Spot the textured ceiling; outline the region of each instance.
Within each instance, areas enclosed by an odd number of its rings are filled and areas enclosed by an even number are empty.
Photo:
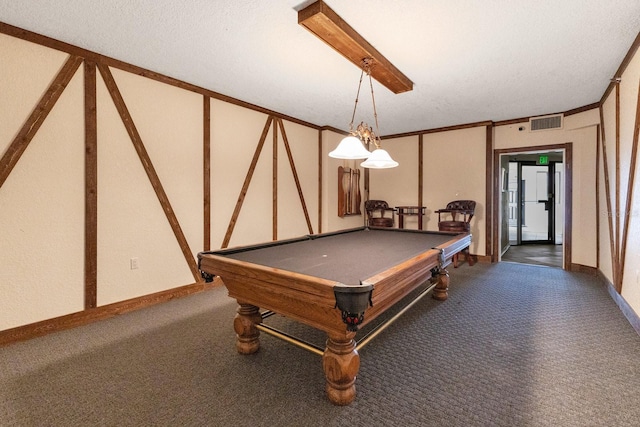
[[[328,5],[414,82],[414,91],[396,95],[373,81],[381,133],[387,135],[488,120],[496,121],[565,111],[598,102],[640,30],[640,0],[484,0],[325,0]],[[314,1],[292,0],[19,0],[0,0],[0,21],[101,53],[220,93],[315,124],[347,130],[352,112],[360,70],[297,23],[297,11]],[[356,120],[373,121],[369,91],[362,92]]]

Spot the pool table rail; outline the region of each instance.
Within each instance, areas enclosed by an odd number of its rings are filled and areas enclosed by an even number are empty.
[[[334,292],[334,286],[341,285],[340,282],[315,277],[276,268],[258,265],[221,256],[210,254],[202,254],[201,261],[201,270],[213,272],[220,277],[227,289],[229,296],[241,303],[254,305],[263,309],[270,310],[326,332],[344,333],[346,327],[342,320],[340,311],[335,309],[336,302]]]

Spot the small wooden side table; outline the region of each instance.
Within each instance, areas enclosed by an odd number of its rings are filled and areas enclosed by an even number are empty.
[[[422,206],[396,206],[398,216],[399,220],[399,227],[400,229],[404,228],[404,216],[418,216],[418,229],[421,230],[423,229],[423,217],[425,214],[426,207]]]

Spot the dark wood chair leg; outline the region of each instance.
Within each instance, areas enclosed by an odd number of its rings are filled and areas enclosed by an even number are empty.
[[[473,266],[475,263],[475,262],[469,251],[469,248],[466,248],[464,252],[465,252],[465,256],[468,264],[469,266]]]

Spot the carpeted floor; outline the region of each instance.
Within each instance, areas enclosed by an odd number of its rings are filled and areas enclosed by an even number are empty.
[[[228,426],[388,426],[636,426],[640,417],[640,339],[595,277],[536,266],[502,263],[451,268],[450,298],[442,303],[427,297],[362,350],[356,401],[347,407],[333,406],[324,396],[324,379],[319,356],[263,334],[261,351],[249,357],[235,353],[232,320],[236,306],[223,287],[72,330],[0,348],[0,426]]]

